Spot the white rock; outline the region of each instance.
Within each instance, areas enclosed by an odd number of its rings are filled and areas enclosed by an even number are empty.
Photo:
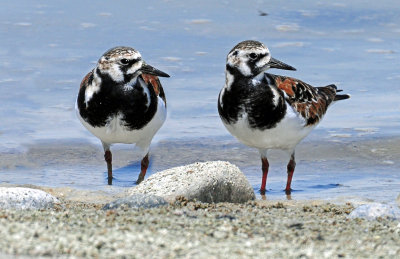
[[[55,203],[59,203],[58,199],[51,195],[43,191],[36,189],[17,187],[0,187],[0,209],[40,209],[51,208]]]
[[[229,202],[240,203],[255,199],[255,195],[253,189],[244,175],[236,166],[228,162],[220,161],[215,161],[211,162],[197,163],[169,169],[156,173],[137,186],[129,190],[130,194],[140,193],[157,195],[168,201],[174,201],[177,196],[183,196],[189,200],[195,199],[199,201],[212,203],[221,202]]]
[[[391,219],[395,219],[400,220],[400,210],[398,207],[390,205],[378,203],[373,203],[369,204],[365,204],[358,207],[350,213],[349,217],[352,218],[364,218],[368,220],[373,220],[379,217],[387,217]]]

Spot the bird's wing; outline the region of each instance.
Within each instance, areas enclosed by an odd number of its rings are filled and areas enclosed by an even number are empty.
[[[87,85],[86,86],[90,83],[89,81],[93,80],[93,71],[92,71],[88,73],[83,79],[80,85],[80,90],[83,86]]]
[[[145,74],[140,75],[148,86],[150,84],[153,88],[157,96],[159,96],[164,102],[166,105],[166,99],[165,94],[160,81],[158,77],[153,75]]]
[[[270,74],[266,74],[267,80],[275,84],[275,86],[283,92],[286,100],[306,121],[307,126],[316,124],[320,121],[326,112],[329,105],[335,100],[336,92],[336,85],[330,85],[323,87],[314,87],[297,79],[289,77],[274,75]]]

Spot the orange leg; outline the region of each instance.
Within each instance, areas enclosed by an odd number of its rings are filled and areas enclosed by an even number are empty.
[[[107,164],[108,176],[108,184],[111,185],[112,185],[112,154],[110,150],[106,150],[104,156],[105,160]]]
[[[262,182],[260,190],[260,194],[265,195],[266,189],[266,184],[268,172],[269,167],[269,163],[266,157],[262,157],[261,159],[262,163],[262,174],[263,172],[262,178]]]
[[[293,176],[296,164],[294,154],[294,152],[291,156],[291,158],[287,166],[287,175],[288,173],[287,184],[285,190],[286,194],[289,195],[290,195],[292,190],[291,187],[292,178]]]
[[[141,171],[138,178],[136,182],[136,184],[139,184],[143,181],[147,171],[149,163],[149,154],[148,152],[142,160],[141,163]]]

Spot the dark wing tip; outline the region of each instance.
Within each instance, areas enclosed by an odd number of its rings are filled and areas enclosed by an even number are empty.
[[[351,98],[351,95],[347,94],[339,94],[341,95],[336,95],[334,101],[343,100]]]

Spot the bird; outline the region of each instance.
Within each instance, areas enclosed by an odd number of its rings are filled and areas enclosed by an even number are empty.
[[[300,80],[290,77],[266,73],[267,70],[272,68],[295,71],[295,68],[272,57],[268,48],[261,41],[247,40],[239,43],[229,52],[226,59],[225,84],[219,93],[218,102],[218,111],[223,124],[230,133],[245,145],[258,149],[261,159],[262,178],[260,192],[265,195],[269,165],[267,153],[270,149],[277,149],[285,151],[290,158],[287,167],[287,181],[285,193],[291,195],[291,184],[296,164],[295,159],[295,146],[311,132],[322,119],[330,105],[337,101],[350,98],[349,94],[337,94],[340,90],[333,84],[322,87],[314,87]]]
[[[167,110],[165,93],[158,77],[171,77],[167,74],[147,64],[143,59],[139,51],[130,47],[118,46],[108,50],[100,57],[94,69],[89,72],[83,79],[80,85],[75,107],[77,116],[84,127],[101,141],[104,151],[104,157],[107,164],[108,184],[112,185],[112,154],[110,148],[112,144],[117,143],[134,144],[142,150],[144,156],[141,161],[141,170],[136,183],[138,184],[143,181],[149,164],[149,148],[152,138],[161,127],[166,119]]]

